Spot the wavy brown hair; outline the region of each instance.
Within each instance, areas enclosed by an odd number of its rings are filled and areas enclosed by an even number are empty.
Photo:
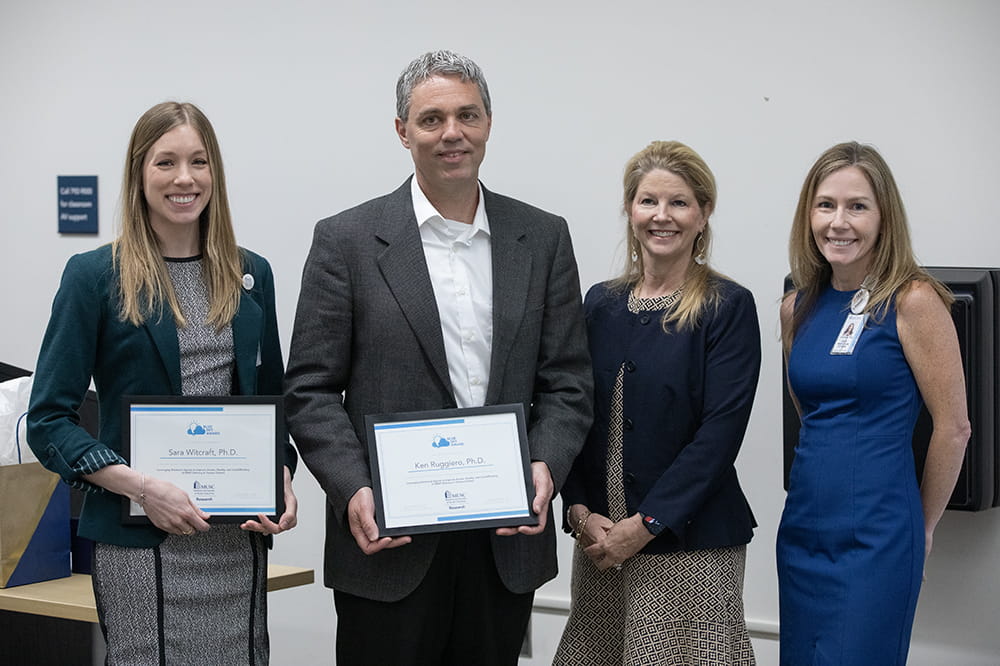
[[[153,144],[168,131],[183,125],[191,126],[199,135],[205,147],[212,180],[211,197],[199,220],[200,244],[203,261],[203,275],[209,294],[208,323],[220,329],[230,323],[238,308],[242,273],[242,256],[234,236],[221,155],[214,129],[202,111],[192,104],[169,101],[155,105],[142,115],[133,129],[126,156],[121,197],[121,227],[119,236],[112,244],[114,263],[119,275],[120,318],[138,326],[152,316],[162,317],[165,309],[169,309],[178,327],[186,324],[164,262],[156,235],[150,223],[144,188],[144,171],[146,158]]]

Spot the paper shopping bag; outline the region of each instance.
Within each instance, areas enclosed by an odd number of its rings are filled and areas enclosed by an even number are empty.
[[[70,576],[69,487],[57,476],[36,462],[0,466],[0,588],[8,587]]]

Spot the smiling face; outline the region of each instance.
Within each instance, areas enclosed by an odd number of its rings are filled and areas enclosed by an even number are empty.
[[[647,271],[662,271],[681,262],[685,267],[692,261],[693,247],[699,233],[704,229],[711,211],[703,209],[699,204],[692,189],[683,178],[669,171],[654,169],[642,177],[629,210],[630,226],[642,252],[643,264]]]
[[[193,235],[197,238],[199,231],[199,220],[212,195],[212,177],[206,149],[198,132],[189,125],[180,125],[163,134],[151,147],[145,157],[143,167],[143,191],[145,196],[150,224],[157,235],[162,239]]]
[[[414,163],[418,183],[429,198],[465,187],[477,186],[479,167],[484,157],[491,126],[491,117],[487,115],[478,87],[473,81],[463,81],[457,76],[433,76],[416,85],[412,91],[409,114],[406,120],[396,119],[396,128],[403,146],[410,150]]]
[[[837,170],[822,180],[816,188],[810,213],[810,223],[813,239],[820,252],[832,267],[834,287],[843,290],[856,289],[868,274],[879,237],[881,225],[881,215],[872,186],[862,170],[854,165]]]

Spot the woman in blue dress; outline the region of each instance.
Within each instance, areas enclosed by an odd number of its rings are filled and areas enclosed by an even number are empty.
[[[953,299],[947,289],[918,266],[912,250],[902,200],[888,166],[874,148],[852,142],[831,147],[813,165],[802,188],[790,238],[790,260],[795,290],[786,295],[781,307],[782,335],[790,385],[802,425],[777,540],[781,665],[905,664],[926,554],[930,551],[933,533],[953,490],[970,432],[963,372],[956,332],[948,310]],[[922,403],[934,421],[922,483],[917,482],[910,439]]]

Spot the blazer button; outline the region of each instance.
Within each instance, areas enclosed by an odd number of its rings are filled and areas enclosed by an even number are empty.
[[[627,431],[629,431],[633,429],[633,423],[631,419],[626,417],[623,421],[623,429]]]
[[[635,476],[631,473],[626,473],[624,477],[624,483],[627,485],[632,485],[635,481]]]
[[[625,362],[624,367],[626,371],[631,373],[635,371],[637,366],[636,365],[633,361],[629,360]]]
[[[644,314],[639,317],[639,321],[641,325],[646,325],[650,322],[650,318],[648,314]]]

